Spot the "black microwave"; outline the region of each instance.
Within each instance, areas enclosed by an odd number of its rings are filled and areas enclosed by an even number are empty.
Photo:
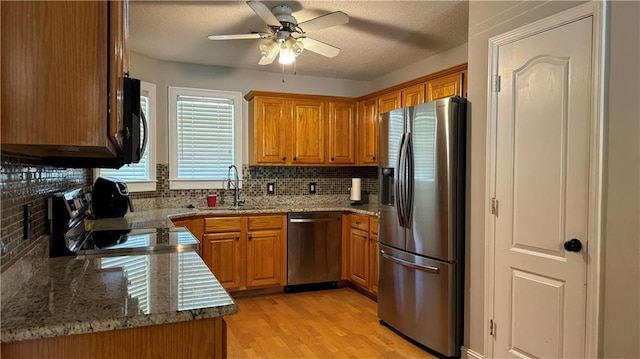
[[[116,158],[74,157],[44,157],[44,164],[60,167],[73,168],[119,168],[126,164],[137,163],[141,160],[146,146],[147,138],[147,123],[140,105],[140,80],[125,76],[123,90],[123,128],[120,130],[123,138],[123,147],[118,152]]]

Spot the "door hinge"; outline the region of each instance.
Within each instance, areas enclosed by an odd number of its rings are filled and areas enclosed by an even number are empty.
[[[500,92],[501,90],[501,76],[499,75],[495,75],[494,78],[494,91],[496,92]]]
[[[498,214],[498,205],[499,205],[498,201],[495,197],[491,199],[491,214],[494,214],[497,218]]]
[[[495,336],[496,326],[495,322],[491,319],[490,318],[489,325],[489,331],[490,331],[489,335],[494,336]]]

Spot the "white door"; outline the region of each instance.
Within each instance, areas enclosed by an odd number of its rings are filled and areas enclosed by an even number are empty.
[[[496,115],[494,193],[497,200],[497,213],[494,217],[494,319],[493,354],[495,358],[583,358],[585,354],[586,283],[589,200],[589,155],[592,84],[592,17],[587,17],[499,46],[497,55],[500,80]],[[565,243],[573,239],[582,243],[582,249],[565,247]]]

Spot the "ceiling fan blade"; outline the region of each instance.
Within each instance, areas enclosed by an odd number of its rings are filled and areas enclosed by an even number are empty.
[[[266,38],[270,36],[271,36],[271,34],[263,33],[251,33],[249,34],[242,34],[220,35],[212,35],[208,36],[209,41],[210,40],[229,40],[250,39],[255,39]]]
[[[276,18],[268,7],[264,4],[258,1],[246,1],[247,5],[249,5],[252,9],[266,24],[270,26],[279,28],[281,25],[280,21]]]
[[[306,37],[301,39],[304,45],[304,49],[310,51],[317,53],[326,57],[332,58],[338,55],[340,51],[340,49],[331,45],[325,43],[311,38]]]
[[[262,56],[258,63],[260,65],[268,65],[272,63],[275,60],[276,56],[274,56],[270,58],[266,56]]]
[[[349,22],[349,17],[345,12],[337,11],[308,20],[298,24],[299,27],[305,32],[314,31],[334,26],[345,24]]]

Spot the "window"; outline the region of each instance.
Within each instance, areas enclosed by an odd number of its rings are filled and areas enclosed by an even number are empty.
[[[111,176],[119,178],[125,181],[130,192],[149,191],[156,191],[156,171],[155,148],[155,125],[156,113],[155,109],[156,103],[156,88],[155,84],[145,82],[141,80],[141,106],[147,120],[149,134],[145,151],[139,163],[124,166],[119,169],[97,169],[94,176]]]
[[[170,112],[169,119],[170,145],[169,149],[170,189],[211,189],[222,188],[224,179],[228,177],[229,166],[234,165],[240,170],[242,163],[242,149],[241,145],[242,131],[242,95],[238,92],[231,92],[173,87],[169,87],[169,100]]]

